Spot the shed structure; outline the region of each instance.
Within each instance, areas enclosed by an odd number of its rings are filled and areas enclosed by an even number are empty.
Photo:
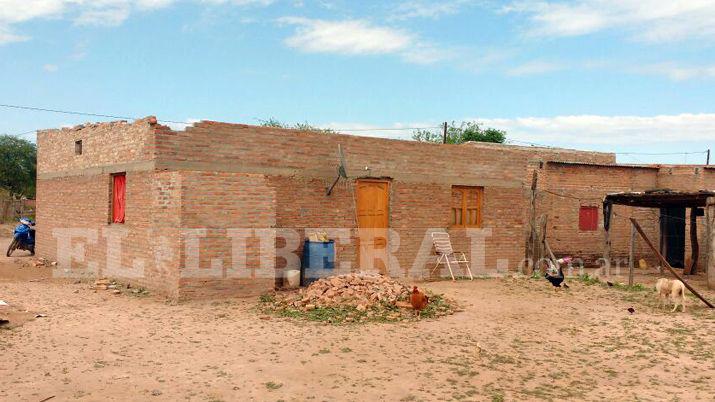
[[[705,216],[705,209],[710,198],[715,196],[715,191],[704,190],[692,191],[678,191],[667,189],[654,190],[638,192],[624,192],[608,194],[603,200],[603,208],[605,235],[605,259],[610,259],[610,227],[613,205],[623,205],[632,207],[657,209],[659,213],[660,231],[659,251],[673,268],[684,268],[684,274],[692,274],[696,273],[700,256],[700,243],[698,237],[698,217]],[[690,258],[685,258],[686,222],[689,222]],[[705,231],[704,244],[709,246],[712,228],[708,227]],[[711,256],[707,246],[703,266],[707,267]],[[686,210],[689,211],[686,218]]]

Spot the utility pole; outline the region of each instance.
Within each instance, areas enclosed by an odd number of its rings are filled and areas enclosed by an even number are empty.
[[[710,149],[707,150],[706,165],[709,165],[710,159]]]
[[[448,124],[449,123],[445,122],[443,124],[443,144],[446,144],[447,142],[447,132]]]

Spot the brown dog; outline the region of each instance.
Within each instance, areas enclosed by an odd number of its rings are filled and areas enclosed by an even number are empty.
[[[679,280],[672,280],[665,278],[660,278],[656,283],[656,292],[658,293],[659,301],[659,307],[663,305],[664,300],[669,300],[674,303],[674,306],[672,312],[676,311],[679,304],[682,306],[682,311],[685,312],[685,285]]]

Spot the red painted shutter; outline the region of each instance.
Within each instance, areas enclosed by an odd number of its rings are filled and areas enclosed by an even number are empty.
[[[579,212],[579,230],[584,231],[596,231],[598,228],[598,207],[588,206],[581,206]]]
[[[125,204],[126,182],[126,176],[123,174],[119,175],[113,175],[113,188],[112,195],[113,193],[112,208],[112,223],[124,223],[125,217]]]

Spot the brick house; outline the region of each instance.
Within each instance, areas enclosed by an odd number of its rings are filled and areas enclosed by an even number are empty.
[[[150,117],[132,122],[101,123],[38,132],[37,254],[58,261],[58,273],[113,276],[179,299],[257,294],[273,288],[283,268],[297,268],[300,243],[311,228],[327,228],[336,241],[336,271],[377,268],[392,274],[418,278],[430,276],[429,230],[449,230],[455,248],[466,251],[478,271],[514,270],[524,257],[531,174],[539,172],[538,212],[550,214],[549,238],[556,253],[594,255],[600,253],[602,231],[592,217],[599,211],[598,198],[611,191],[648,189],[663,185],[715,188],[715,171],[698,167],[618,166],[614,154],[559,149],[476,143],[449,145],[311,132],[204,121],[177,132]],[[389,228],[388,244],[360,240],[356,228]],[[341,180],[329,196],[325,190],[335,178],[339,145],[344,152],[349,180]],[[615,222],[614,253],[626,253],[627,235],[620,236],[621,222]],[[646,214],[623,206],[621,214]],[[272,250],[262,242],[266,233],[269,244],[285,251]],[[687,176],[687,180],[671,180],[672,174]],[[645,228],[657,236],[657,224]],[[380,265],[372,265],[374,253]]]

